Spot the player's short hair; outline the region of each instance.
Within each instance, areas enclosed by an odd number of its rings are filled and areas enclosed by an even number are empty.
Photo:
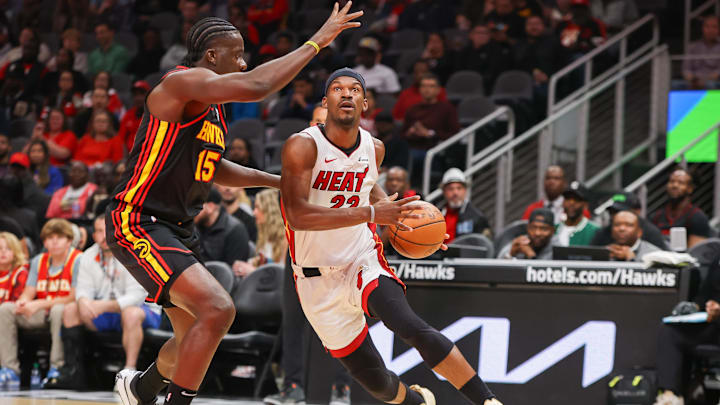
[[[192,26],[187,35],[186,42],[187,54],[183,60],[183,65],[194,67],[194,63],[199,60],[207,49],[211,39],[234,32],[238,31],[236,27],[227,21],[223,19],[215,17],[207,17],[201,19]]]
[[[43,241],[47,238],[53,234],[66,237],[70,240],[74,240],[74,234],[72,224],[68,221],[64,219],[58,218],[53,218],[48,221],[43,227],[40,234],[40,237]]]

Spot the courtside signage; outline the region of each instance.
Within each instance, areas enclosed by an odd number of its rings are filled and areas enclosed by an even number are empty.
[[[510,320],[506,318],[474,317],[462,317],[441,331],[451,341],[455,342],[480,329],[478,372],[481,378],[490,383],[525,384],[578,350],[584,350],[582,380],[582,387],[585,388],[611,373],[614,364],[615,350],[616,324],[610,321],[589,321],[585,323],[512,369],[508,371],[508,359],[510,335]],[[422,359],[417,350],[411,349],[393,358],[394,334],[380,322],[370,328],[370,334],[388,369],[400,376],[422,363]],[[441,376],[434,374],[442,380]]]

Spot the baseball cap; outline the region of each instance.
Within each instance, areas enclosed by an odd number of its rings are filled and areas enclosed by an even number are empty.
[[[538,221],[544,223],[551,226],[554,226],[554,215],[552,211],[548,208],[537,208],[531,212],[529,218],[528,223],[533,223],[531,222]]]
[[[566,189],[563,193],[563,197],[568,198],[572,196],[576,197],[583,201],[588,201],[588,190],[584,185],[577,181],[573,181]]]
[[[364,48],[369,49],[375,52],[379,52],[381,50],[381,46],[379,41],[375,38],[371,37],[363,37],[358,43],[358,48]]]
[[[27,169],[28,168],[30,167],[30,160],[27,154],[21,152],[17,152],[12,154],[9,160],[9,164],[12,165],[14,164],[19,165]]]
[[[210,190],[207,198],[207,202],[215,203],[216,204],[220,204],[222,201],[222,197],[219,191],[213,187]]]
[[[617,193],[610,198],[614,201],[608,209],[613,212],[625,211],[626,210],[640,209],[641,205],[639,200],[635,194],[631,193]]]
[[[462,183],[463,185],[467,185],[467,181],[465,176],[463,172],[458,168],[449,168],[444,174],[442,179],[441,186],[444,187],[449,184],[454,183]]]
[[[136,89],[145,91],[146,92],[150,91],[150,86],[148,82],[143,80],[138,80],[133,83],[131,91],[132,90],[136,90]]]

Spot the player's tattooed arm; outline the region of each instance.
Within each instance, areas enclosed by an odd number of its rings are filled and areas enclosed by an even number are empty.
[[[280,188],[280,176],[268,173],[258,170],[242,166],[223,158],[220,162],[214,180],[218,184],[230,187],[265,187]]]

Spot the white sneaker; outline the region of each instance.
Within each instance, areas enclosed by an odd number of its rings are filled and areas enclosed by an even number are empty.
[[[428,389],[427,389],[416,384],[409,387],[412,390],[420,394],[422,397],[424,401],[424,405],[436,405],[436,401],[433,393]]]
[[[116,374],[115,381],[115,390],[118,394],[123,405],[155,405],[157,401],[147,402],[143,402],[132,389],[131,383],[135,376],[143,373],[140,371],[124,369]]]
[[[656,401],[653,405],[684,405],[684,399],[675,395],[672,391],[667,390],[657,396]]]

